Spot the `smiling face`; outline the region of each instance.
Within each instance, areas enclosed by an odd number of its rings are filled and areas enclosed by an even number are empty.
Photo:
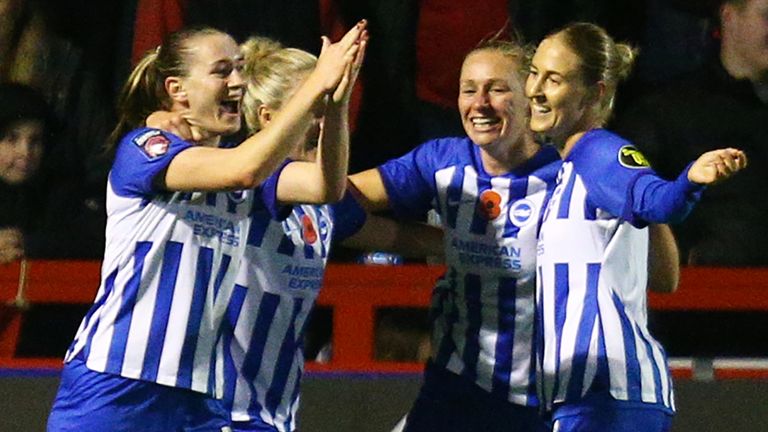
[[[21,184],[28,180],[37,172],[43,153],[43,138],[44,130],[42,122],[35,120],[20,120],[11,124],[0,135],[0,180],[11,185]]]
[[[191,38],[187,43],[188,74],[184,77],[175,77],[179,85],[176,92],[171,91],[174,102],[174,110],[188,109],[190,116],[199,127],[216,136],[232,134],[238,131],[241,125],[241,106],[244,89],[244,83],[241,73],[243,62],[239,47],[232,38],[224,34],[208,34]]]
[[[594,126],[595,95],[583,82],[580,71],[580,58],[556,35],[543,40],[538,47],[532,60],[530,70],[526,84],[526,94],[530,100],[531,117],[530,128],[535,132],[543,133],[556,143],[562,146],[569,137],[576,133],[586,131]]]
[[[516,60],[497,51],[488,49],[471,53],[465,60],[461,70],[458,106],[463,126],[468,136],[474,143],[482,148],[490,146],[511,146],[518,142],[526,131],[528,118],[527,105],[518,71],[520,67]]]
[[[723,29],[723,48],[722,55],[726,56],[728,64],[738,77],[743,77],[755,80],[768,80],[768,0],[746,0],[740,6],[733,2],[727,2],[722,6],[721,17]]]

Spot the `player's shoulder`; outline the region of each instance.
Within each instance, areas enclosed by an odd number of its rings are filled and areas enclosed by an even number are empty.
[[[143,127],[132,130],[122,137],[118,145],[118,152],[123,152],[129,150],[137,150],[149,159],[154,159],[159,158],[167,154],[173,145],[186,144],[181,138],[173,134],[158,129]]]
[[[573,161],[578,165],[583,164],[599,167],[610,167],[614,166],[632,169],[643,169],[651,167],[648,160],[632,142],[611,131],[604,129],[595,129],[585,133],[577,143],[566,159]]]
[[[426,141],[416,148],[423,157],[430,160],[436,168],[440,168],[451,165],[470,163],[473,157],[473,143],[466,137],[444,137]]]

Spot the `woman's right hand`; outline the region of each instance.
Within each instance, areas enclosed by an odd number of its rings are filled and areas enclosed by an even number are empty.
[[[327,37],[322,36],[323,44],[322,49],[315,68],[309,78],[315,80],[321,87],[325,94],[334,92],[357,59],[357,54],[361,47],[362,40],[367,39],[367,33],[366,29],[367,23],[365,20],[361,20],[358,24],[348,31],[342,39],[335,43],[331,43]]]
[[[2,228],[0,231],[0,264],[6,264],[22,258],[24,255],[23,240],[23,235],[19,229],[15,228]]]
[[[207,138],[200,128],[194,126],[194,125],[187,112],[155,111],[146,118],[145,125],[148,127],[160,130],[174,134],[187,141],[197,142]]]

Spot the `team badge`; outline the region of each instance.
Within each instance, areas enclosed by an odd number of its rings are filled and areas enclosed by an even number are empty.
[[[150,130],[133,139],[133,141],[151,160],[167,153],[170,145],[170,140],[157,130]]]
[[[311,219],[307,214],[301,216],[302,228],[302,234],[304,239],[307,244],[314,244],[317,240],[318,236]]]
[[[481,193],[479,199],[479,203],[477,209],[478,214],[488,220],[492,220],[498,217],[501,213],[501,206],[500,206],[502,198],[497,192],[489,189]]]
[[[518,227],[523,227],[529,224],[535,219],[534,214],[535,216],[536,209],[532,201],[525,199],[515,201],[510,207],[508,215],[511,223]]]
[[[328,222],[322,213],[318,212],[317,216],[318,220],[318,226],[321,240],[326,241],[328,237],[329,233],[329,224]]]
[[[650,167],[650,163],[642,153],[632,145],[625,145],[619,149],[618,160],[622,166],[629,168],[637,169]]]

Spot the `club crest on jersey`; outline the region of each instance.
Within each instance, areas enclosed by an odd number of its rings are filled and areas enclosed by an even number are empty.
[[[511,223],[518,227],[524,227],[531,223],[535,218],[536,209],[532,201],[526,199],[522,199],[514,202],[509,208],[508,216]]]
[[[501,212],[501,201],[502,199],[499,193],[489,189],[484,191],[480,195],[477,207],[477,211],[480,216],[488,220],[492,220],[498,217]]]
[[[161,133],[163,132],[156,130],[150,130],[133,139],[134,144],[141,148],[146,155],[151,159],[153,159],[166,154],[170,145],[170,140]]]
[[[324,242],[327,240],[329,233],[329,222],[320,211],[317,215],[318,223],[318,227],[320,235],[320,239]]]
[[[650,163],[642,153],[632,145],[625,145],[619,149],[618,159],[619,163],[624,167],[637,169],[650,167]]]
[[[308,215],[304,214],[301,218],[302,226],[302,235],[304,239],[307,244],[314,244],[317,240],[318,236],[311,219]]]

